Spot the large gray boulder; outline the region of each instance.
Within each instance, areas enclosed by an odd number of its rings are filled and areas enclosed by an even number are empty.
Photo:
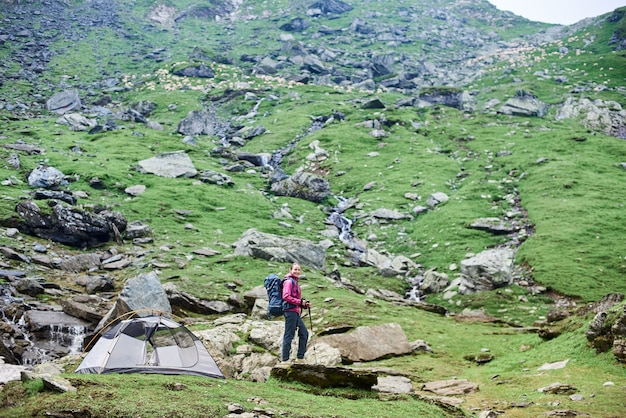
[[[512,283],[513,279],[514,258],[515,252],[510,249],[495,249],[484,251],[471,258],[461,261],[461,271],[459,293],[466,294],[493,289],[506,286]]]
[[[163,153],[149,159],[138,161],[137,170],[143,173],[150,173],[161,177],[172,178],[184,177],[187,178],[195,177],[198,173],[189,156],[183,151],[173,152]]]
[[[418,105],[423,105],[423,103],[427,103],[431,105],[442,105],[458,109],[464,111],[471,111],[475,110],[476,104],[476,99],[466,91],[462,91],[456,88],[442,87],[440,88],[430,88],[420,93],[414,103]]]
[[[288,178],[271,184],[271,191],[278,196],[285,196],[299,198],[313,202],[319,203],[330,194],[330,186],[328,180],[314,174],[302,171],[298,171]]]
[[[598,99],[592,101],[586,98],[577,99],[570,96],[564,103],[557,113],[556,120],[573,119],[581,119],[586,128],[596,131],[603,131],[608,135],[625,138],[626,126],[626,111],[618,102],[612,101],[605,101]]]
[[[114,239],[121,239],[120,234],[126,229],[127,221],[120,213],[106,210],[95,212],[89,212],[70,207],[66,207],[59,203],[54,205],[50,213],[41,211],[34,201],[23,201],[16,204],[16,211],[20,218],[12,226],[18,228],[21,232],[75,247],[94,247]]]
[[[354,331],[343,334],[336,334],[320,337],[316,343],[325,343],[340,350],[343,362],[348,363],[366,361],[372,361],[389,357],[410,354],[412,349],[410,344],[400,325],[393,323],[369,327],[358,327]]]
[[[68,184],[63,173],[54,167],[44,165],[40,165],[31,171],[28,177],[28,182],[29,186],[47,189],[56,189],[64,185]]]
[[[79,96],[78,91],[74,90],[67,90],[56,94],[52,97],[46,102],[46,106],[47,110],[53,112],[57,113],[62,114],[73,111],[80,110],[81,106],[81,100]]]
[[[55,123],[62,125],[67,125],[71,131],[77,132],[90,130],[97,125],[97,120],[93,119],[89,119],[82,115],[78,113],[68,113],[57,119]]]
[[[547,104],[541,101],[535,96],[523,91],[518,91],[515,97],[509,99],[505,103],[498,111],[498,113],[515,116],[531,116],[542,117],[546,115],[548,108]]]
[[[246,256],[284,263],[298,263],[319,270],[323,268],[326,256],[325,249],[322,245],[301,238],[281,236],[259,232],[255,229],[249,229],[242,235],[240,239],[233,244],[235,256]]]
[[[205,110],[198,110],[194,111],[190,111],[185,119],[178,123],[178,132],[184,135],[192,136],[199,135],[213,135],[215,131],[215,126],[216,122],[214,116],[209,112]]]
[[[127,280],[114,305],[97,326],[96,330],[103,328],[112,321],[115,321],[123,315],[134,311],[136,316],[148,316],[157,314],[172,314],[171,306],[166,293],[162,286],[159,278],[155,272],[148,273],[142,273],[135,277]]]
[[[362,253],[361,253],[358,260],[360,265],[375,267],[382,276],[387,277],[392,277],[406,274],[413,269],[417,269],[418,265],[408,258],[404,256],[388,256],[379,252],[372,248],[368,248]]]

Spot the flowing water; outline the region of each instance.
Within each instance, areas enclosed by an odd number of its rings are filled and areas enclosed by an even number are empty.
[[[1,343],[14,354],[15,359],[5,359],[6,362],[16,361],[23,365],[33,365],[50,361],[68,354],[78,354],[82,352],[83,346],[83,339],[88,331],[86,327],[74,324],[51,323],[35,331],[32,330],[27,318],[28,312],[35,312],[35,307],[26,302],[23,298],[13,296],[11,288],[7,285],[0,285],[0,316],[4,324],[10,326],[10,331],[3,333]],[[61,313],[52,311],[48,313],[42,312],[43,317],[48,315],[52,317]]]

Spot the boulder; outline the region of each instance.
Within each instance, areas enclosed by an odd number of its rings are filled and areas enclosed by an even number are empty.
[[[299,198],[313,202],[318,203],[324,200],[330,193],[330,186],[328,180],[320,176],[302,171],[298,171],[291,176],[283,180],[276,182],[271,185],[271,192],[279,196],[285,196]]]
[[[408,394],[413,392],[413,388],[411,380],[409,378],[401,376],[379,376],[377,379],[377,385],[372,386],[372,390],[383,393],[404,394]]]
[[[235,256],[245,256],[285,263],[292,263],[296,262],[304,266],[319,270],[324,267],[326,256],[326,252],[324,247],[311,241],[299,238],[281,236],[259,232],[255,229],[250,229],[243,233],[240,239],[233,244]]]
[[[349,4],[339,0],[321,0],[316,2],[307,7],[310,9],[319,9],[322,13],[327,14],[340,14],[345,13],[350,11],[354,8]]]
[[[513,272],[515,251],[508,249],[494,249],[484,251],[472,258],[466,259],[461,262],[461,270],[459,292],[462,294],[468,294],[481,291],[490,290],[511,284],[513,280]]]
[[[373,371],[365,370],[357,370],[341,367],[327,367],[320,365],[294,364],[289,366],[281,365],[274,367],[271,371],[271,376],[277,379],[288,381],[296,381],[311,385],[320,388],[333,388],[350,387],[360,389],[369,390],[377,383],[378,373]]]
[[[114,305],[100,322],[96,328],[98,330],[125,314],[136,310],[136,316],[147,316],[157,314],[171,314],[172,310],[166,293],[161,284],[160,280],[155,272],[142,273],[135,277],[127,280]]]
[[[439,88],[430,88],[420,93],[415,101],[417,103],[427,103],[431,105],[442,105],[458,109],[464,111],[474,111],[476,104],[476,99],[467,92],[455,88],[443,87]]]
[[[426,203],[430,208],[433,208],[448,201],[449,199],[448,195],[442,192],[437,192],[432,194],[427,198]]]
[[[447,287],[450,282],[449,276],[445,273],[441,273],[433,270],[429,270],[424,273],[423,279],[419,285],[420,290],[425,294],[438,293],[442,291]]]
[[[89,119],[80,114],[76,113],[71,113],[64,115],[55,122],[60,125],[67,125],[71,131],[78,132],[89,131],[97,126],[97,121],[94,119]]]
[[[231,187],[235,185],[235,184],[231,177],[222,173],[217,172],[212,170],[202,170],[198,176],[199,180],[205,183],[213,184],[226,187]]]
[[[193,164],[189,156],[183,151],[173,152],[163,153],[149,159],[140,161],[137,166],[137,171],[144,173],[150,173],[161,177],[170,178],[176,178],[183,177],[188,178],[195,177],[198,173]]]
[[[189,293],[180,291],[173,283],[168,283],[163,287],[167,295],[170,305],[183,310],[205,315],[220,314],[226,313],[232,310],[231,306],[224,302],[218,301],[209,301],[198,298]]]
[[[185,119],[180,122],[179,123],[177,131],[183,135],[189,136],[202,135],[213,135],[215,131],[216,120],[212,114],[205,110],[198,110],[194,111],[190,111]]]
[[[119,213],[105,210],[97,212],[88,212],[78,209],[65,207],[61,204],[54,205],[51,213],[45,213],[41,211],[37,204],[31,201],[21,201],[16,206],[16,211],[21,220],[15,222],[18,229],[23,233],[40,237],[74,247],[94,247],[114,239],[120,239],[120,233],[126,229],[127,220]]]
[[[541,117],[545,116],[548,110],[547,104],[539,100],[535,96],[523,91],[518,91],[515,97],[509,99],[505,103],[498,111],[498,113],[515,116],[532,116]]]
[[[72,256],[60,262],[57,266],[58,269],[68,272],[84,272],[92,270],[98,270],[101,266],[101,262],[100,258],[97,254],[93,253],[85,253]]]
[[[489,218],[480,218],[473,221],[469,224],[468,228],[480,230],[485,231],[491,233],[495,235],[504,235],[512,233],[520,230],[520,226],[515,225],[511,222],[495,217]]]
[[[606,334],[606,330],[604,328],[604,324],[606,320],[607,316],[607,312],[600,312],[595,315],[592,321],[589,325],[585,333],[586,338],[591,342],[598,337]]]
[[[539,388],[537,392],[552,394],[570,394],[576,392],[577,388],[570,384],[561,383],[557,382],[545,387]]]
[[[77,318],[96,324],[103,319],[103,315],[98,312],[91,307],[84,303],[79,302],[72,300],[66,299],[61,300],[61,305],[63,309],[63,312],[73,317]]]
[[[72,111],[79,110],[81,107],[81,100],[79,96],[78,91],[74,90],[67,90],[53,95],[46,103],[47,110],[53,112],[57,113],[62,114]]]
[[[392,323],[369,327],[358,327],[354,331],[343,334],[334,334],[318,338],[318,343],[325,343],[340,350],[343,362],[350,362],[371,361],[389,357],[408,354],[412,352],[410,344],[400,325]]]
[[[429,382],[421,386],[421,389],[425,391],[432,392],[438,395],[446,396],[461,395],[473,393],[477,392],[479,389],[478,385],[465,379],[454,379],[450,380],[446,380]]]
[[[65,175],[59,170],[53,167],[44,165],[40,165],[31,171],[28,177],[28,183],[30,187],[38,187],[46,189],[56,189],[61,186],[67,185],[68,183],[65,179]]]

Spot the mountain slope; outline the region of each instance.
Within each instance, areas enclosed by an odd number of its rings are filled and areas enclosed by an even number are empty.
[[[559,28],[532,22],[496,10],[485,1],[362,2],[319,1],[221,2],[169,1],[157,4],[140,0],[133,2],[95,1],[49,2],[42,11],[36,2],[3,2],[1,40],[2,195],[3,245],[33,259],[42,242],[50,258],[61,259],[108,250],[133,261],[124,269],[106,271],[119,291],[125,279],[155,269],[163,281],[204,300],[228,301],[259,285],[266,274],[285,270],[285,263],[234,255],[233,245],[248,229],[317,241],[329,239],[324,269],[306,268],[307,283],[319,327],[399,322],[411,340],[424,338],[435,347],[435,355],[388,359],[378,364],[412,372],[421,379],[471,378],[481,384],[481,393],[468,397],[469,408],[518,400],[557,377],[570,380],[586,393],[599,394],[588,410],[596,416],[610,416],[621,404],[602,384],[610,379],[623,386],[624,370],[608,353],[596,355],[583,336],[592,311],[579,312],[564,323],[545,323],[554,307],[576,313],[579,307],[613,292],[626,292],[623,199],[625,145],[620,117],[624,99],[623,9],[579,27]],[[153,241],[138,244],[128,240],[98,248],[73,248],[10,230],[17,223],[16,203],[31,200],[37,188],[28,185],[28,176],[40,163],[58,168],[69,183],[61,188],[78,197],[77,207],[91,213],[107,207],[150,227]],[[487,249],[515,249],[515,286],[467,295],[435,293],[425,299],[455,313],[480,309],[514,327],[469,325],[372,296],[382,289],[402,295],[430,269],[457,279],[462,262]],[[404,257],[416,264],[404,274],[388,276],[380,265],[359,261],[360,252],[340,239],[329,217],[346,200],[350,203],[342,214],[351,221],[356,244],[388,257]],[[292,176],[302,170],[328,181],[329,193],[320,202],[279,195],[271,190],[272,176],[281,171]],[[3,254],[2,269],[24,271],[60,288],[61,298],[83,290],[77,280],[84,275],[47,267]],[[138,164],[157,155],[182,150],[201,175],[166,179],[137,169]],[[58,92],[76,90],[82,103],[74,112],[95,121],[96,126],[77,132],[58,122],[62,116],[46,110],[46,102]],[[544,104],[542,116],[518,116],[501,111],[507,100],[535,97]],[[208,130],[190,135],[180,132],[181,121],[199,110],[211,115]],[[571,369],[546,376],[531,376],[520,364],[533,368],[565,358],[573,359]],[[485,348],[495,352],[496,362],[471,368],[463,357]],[[470,225],[490,217],[518,229],[504,235]],[[562,336],[548,341],[519,331],[534,328],[562,327]],[[265,157],[281,155],[280,165],[256,166],[244,163],[243,154]],[[551,409],[540,394],[533,394],[531,414]],[[210,170],[233,180],[221,186],[205,181]],[[155,105],[143,121],[129,117],[145,103]],[[445,192],[448,202],[430,207],[428,197]],[[345,287],[336,288],[331,272],[340,274]],[[146,186],[143,195],[126,192],[131,186]],[[216,249],[216,256],[197,254],[197,249]],[[181,311],[200,322],[212,317]],[[584,407],[554,397],[575,409]],[[36,202],[46,211],[49,199]],[[511,379],[489,380],[498,373]],[[589,378],[593,366],[602,372]]]

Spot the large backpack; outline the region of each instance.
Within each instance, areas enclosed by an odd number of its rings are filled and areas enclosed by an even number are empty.
[[[268,308],[268,318],[278,317],[284,315],[282,295],[283,281],[280,277],[275,274],[269,274],[264,281],[264,286],[266,289],[269,303]]]
[[[284,310],[296,306],[282,300],[283,283],[287,279],[282,279],[275,274],[269,274],[264,281],[264,286],[266,289],[269,303],[268,306],[268,319],[270,319],[284,315]]]

